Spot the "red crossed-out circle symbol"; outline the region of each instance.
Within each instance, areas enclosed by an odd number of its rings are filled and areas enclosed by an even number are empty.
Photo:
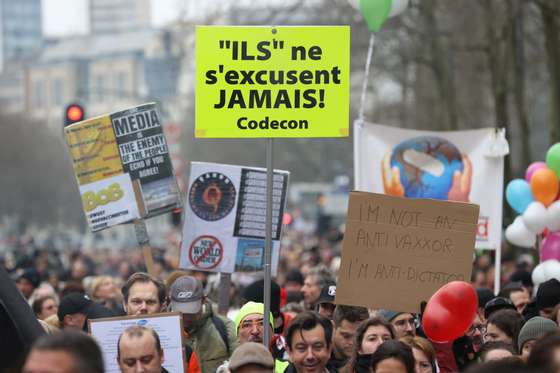
[[[224,251],[223,246],[219,240],[216,237],[208,235],[204,235],[196,238],[191,244],[189,248],[189,259],[194,266],[200,269],[213,269],[219,265],[223,257]]]

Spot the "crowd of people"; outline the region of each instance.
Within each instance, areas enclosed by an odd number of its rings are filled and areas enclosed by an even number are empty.
[[[118,316],[138,316],[168,312],[180,312],[183,324],[182,337],[184,371],[193,373],[230,372],[340,372],[344,373],[379,372],[433,373],[440,372],[560,372],[560,282],[553,278],[533,289],[531,274],[534,264],[529,256],[509,257],[506,253],[502,267],[502,289],[497,297],[493,292],[494,270],[489,255],[481,255],[475,261],[471,282],[477,291],[479,308],[470,328],[458,339],[444,343],[431,342],[422,331],[422,315],[394,310],[335,304],[337,272],[340,255],[340,234],[327,234],[317,240],[289,228],[285,233],[278,273],[271,285],[271,313],[265,316],[263,303],[264,281],[256,274],[234,274],[231,279],[229,311],[225,314],[217,313],[216,294],[219,285],[217,274],[179,270],[169,255],[156,253],[157,272],[150,274],[145,272],[141,255],[136,250],[115,254],[108,250],[96,255],[86,252],[70,252],[57,256],[39,249],[29,251],[4,265],[34,316],[46,332],[30,346],[20,367],[25,373],[62,372],[104,372],[103,355],[95,339],[88,335],[88,320]],[[159,334],[149,327],[135,325],[122,332],[117,343],[117,365],[122,372],[166,372],[164,354]],[[265,327],[272,338],[266,349],[263,344]]]

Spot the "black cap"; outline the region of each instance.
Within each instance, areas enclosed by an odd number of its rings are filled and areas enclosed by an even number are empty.
[[[516,310],[515,306],[513,304],[509,299],[502,297],[497,297],[487,302],[484,308],[484,315],[487,320],[489,316],[496,311],[503,309],[509,309]]]
[[[87,315],[88,310],[93,303],[91,299],[86,295],[81,293],[71,293],[62,298],[60,303],[57,314],[59,321],[64,321],[64,316],[78,313],[82,313]]]
[[[560,301],[560,283],[557,279],[553,278],[540,284],[537,291],[536,298],[536,303],[538,310],[550,307],[555,307]]]
[[[334,303],[334,301],[336,293],[336,283],[332,282],[330,282],[321,289],[321,292],[319,298],[317,302],[318,304],[327,303]]]

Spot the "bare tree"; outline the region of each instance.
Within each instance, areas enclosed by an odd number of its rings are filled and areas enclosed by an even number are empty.
[[[549,121],[548,125],[549,131],[549,140],[552,144],[560,141],[560,43],[559,39],[560,31],[560,23],[559,19],[560,13],[560,2],[553,0],[536,0],[536,3],[540,10],[543,26],[547,65],[550,78],[549,83],[549,92],[550,96],[549,109]]]

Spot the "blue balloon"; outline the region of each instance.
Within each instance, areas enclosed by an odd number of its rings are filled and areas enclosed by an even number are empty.
[[[530,184],[526,181],[522,179],[515,179],[510,181],[506,189],[506,199],[511,208],[520,214],[523,214],[525,210],[526,210],[530,203],[534,202],[534,198],[531,189]]]

